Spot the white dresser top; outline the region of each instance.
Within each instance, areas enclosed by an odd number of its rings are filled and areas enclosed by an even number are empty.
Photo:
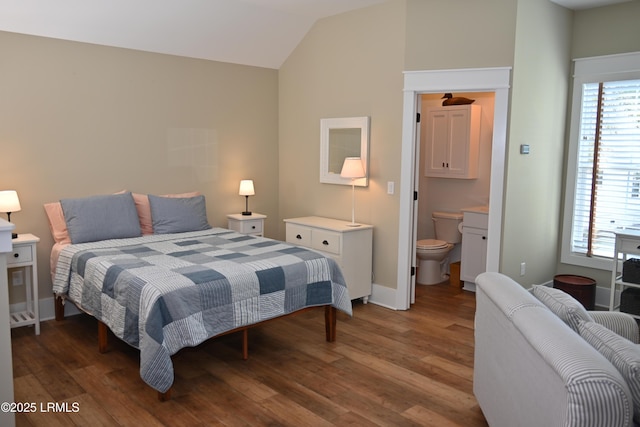
[[[634,229],[629,229],[620,228],[612,230],[617,236],[629,238],[638,239],[640,238],[640,230]]]
[[[284,219],[284,222],[294,224],[318,228],[340,232],[351,232],[366,229],[373,229],[372,225],[357,223],[360,226],[350,226],[351,222],[335,219],[313,216],[309,216],[307,217],[303,217]]]
[[[254,212],[253,212],[249,215],[244,215],[240,213],[232,214],[228,214],[227,217],[231,219],[240,220],[264,219],[268,217],[265,215]]]

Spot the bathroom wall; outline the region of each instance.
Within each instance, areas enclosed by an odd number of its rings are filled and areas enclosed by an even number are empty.
[[[445,211],[452,212],[459,211],[464,208],[488,204],[489,196],[491,157],[491,147],[493,131],[494,93],[462,93],[458,92],[453,95],[475,99],[474,105],[482,106],[481,120],[478,179],[469,179],[429,178],[424,176],[425,151],[426,120],[421,121],[420,144],[420,169],[418,211],[418,239],[435,238],[433,223],[431,216],[433,211]],[[443,93],[422,95],[422,105],[421,110],[424,114],[429,108],[441,106]],[[459,258],[458,251],[453,251],[452,256],[452,262]]]

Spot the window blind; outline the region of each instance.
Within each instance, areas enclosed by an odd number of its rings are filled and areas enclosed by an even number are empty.
[[[582,99],[572,236],[572,251],[592,256],[613,257],[615,238],[612,230],[621,227],[640,229],[640,80],[617,81],[583,84]]]

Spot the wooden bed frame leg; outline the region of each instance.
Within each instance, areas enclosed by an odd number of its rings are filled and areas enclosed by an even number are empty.
[[[325,308],[325,321],[326,341],[330,342],[334,342],[336,339],[336,331],[337,311],[335,307],[327,305]]]
[[[172,388],[169,388],[166,392],[162,393],[163,392],[158,392],[158,400],[162,402],[169,401],[171,398],[171,394]]]
[[[108,332],[107,327],[103,322],[99,321],[98,322],[98,349],[100,353],[105,353],[107,352],[108,336]]]
[[[243,339],[242,337],[243,342],[242,344],[243,360],[248,360],[248,328],[244,328],[242,334],[243,332]]]
[[[55,319],[56,321],[60,321],[64,319],[64,302],[63,298],[54,294],[54,301]]]

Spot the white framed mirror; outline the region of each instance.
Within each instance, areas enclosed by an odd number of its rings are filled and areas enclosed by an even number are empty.
[[[350,117],[348,118],[331,118],[321,119],[320,146],[320,183],[351,185],[351,179],[340,176],[345,157],[360,157],[366,177],[357,179],[353,182],[357,186],[368,186],[368,169],[369,133],[370,117]]]

